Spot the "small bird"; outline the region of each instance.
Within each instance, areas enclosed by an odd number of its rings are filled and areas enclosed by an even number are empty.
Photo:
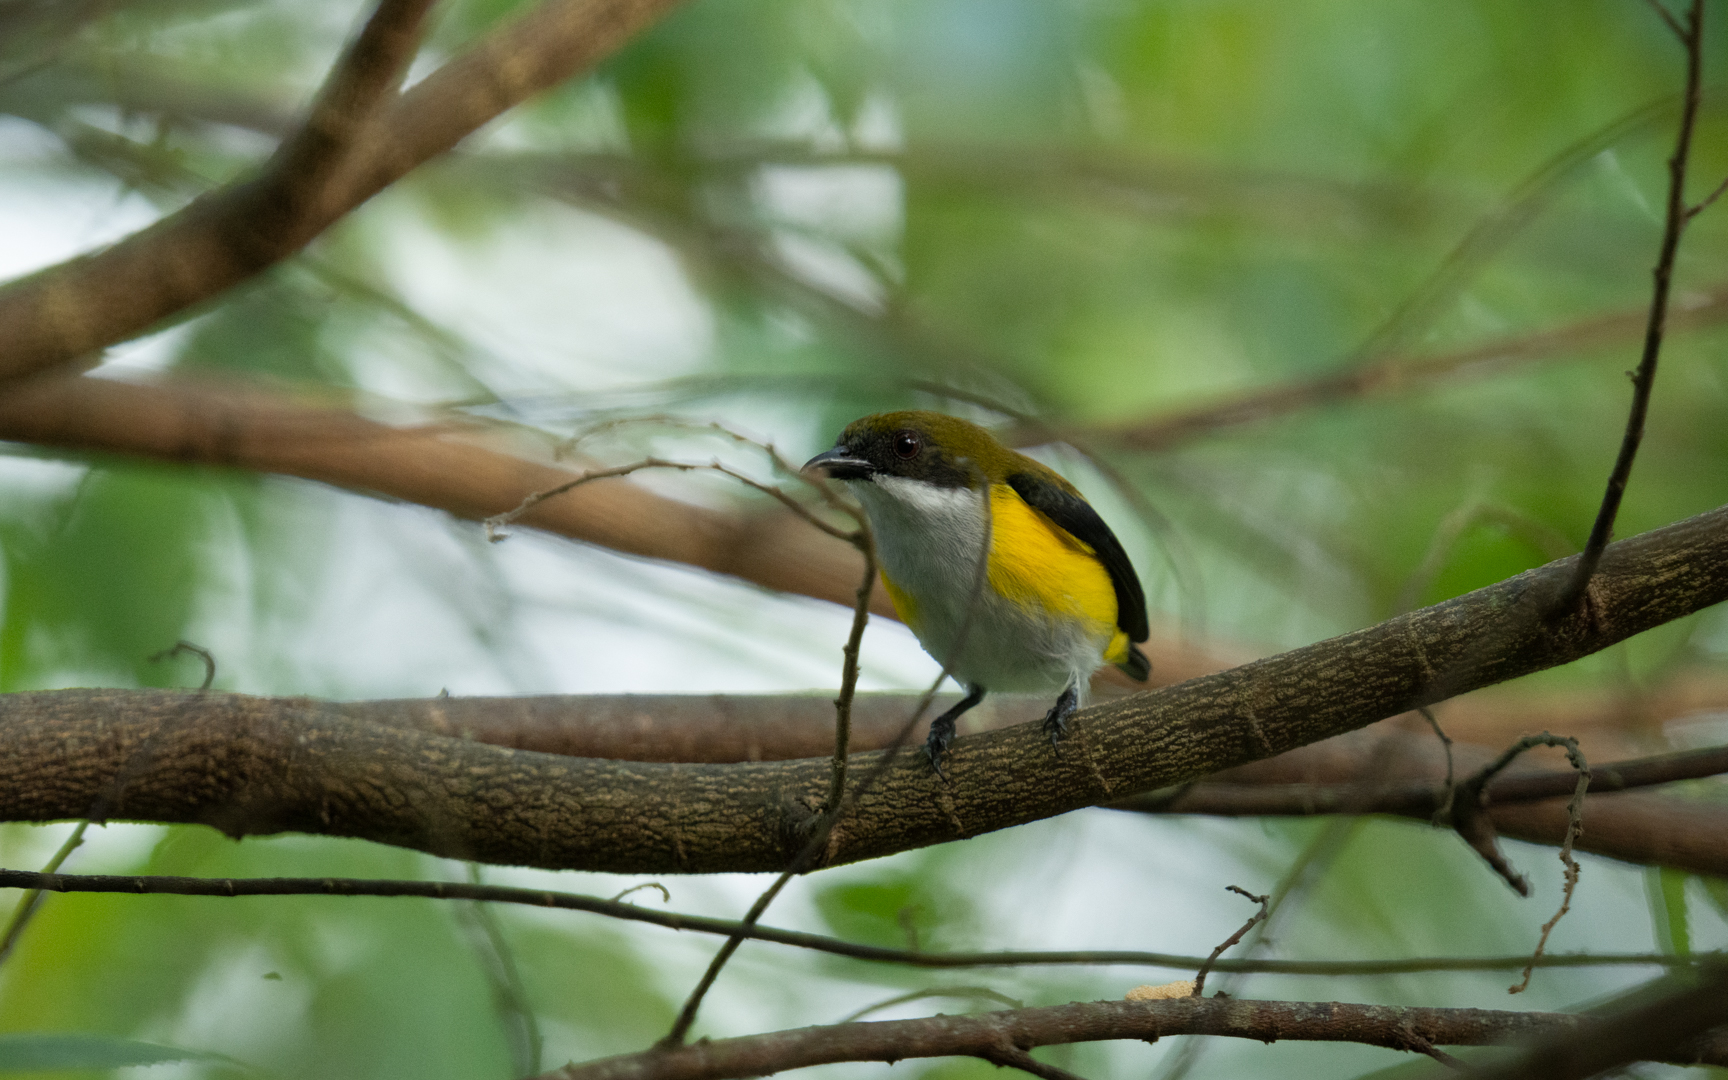
[[[868,415],[847,426],[834,448],[811,459],[804,468],[821,468],[858,494],[872,525],[880,571],[896,611],[927,651],[968,689],[963,699],[932,722],[925,750],[938,776],[959,716],[982,701],[987,692],[1059,692],[1043,724],[1054,748],[1096,669],[1107,661],[1140,682],[1150,675],[1150,662],[1134,643],[1146,640],[1149,630],[1142,587],[1118,539],[1076,489],[1053,470],[1005,446],[980,425],[929,410]]]

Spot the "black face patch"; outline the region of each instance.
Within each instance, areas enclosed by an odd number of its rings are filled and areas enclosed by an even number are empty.
[[[975,489],[984,483],[984,472],[971,459],[940,444],[926,426],[915,423],[883,424],[880,417],[871,417],[847,427],[835,449],[849,459],[867,462],[873,475],[888,475],[930,483],[940,487]]]

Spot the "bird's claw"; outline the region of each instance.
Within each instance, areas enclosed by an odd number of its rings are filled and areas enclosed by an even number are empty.
[[[1064,689],[1045,717],[1041,728],[1049,738],[1053,751],[1060,757],[1059,741],[1068,733],[1067,721],[1077,709],[1078,693],[1073,685]]]
[[[940,764],[941,759],[951,744],[955,736],[956,727],[953,719],[943,715],[932,723],[925,747],[925,751],[933,771],[946,784],[948,779]]]

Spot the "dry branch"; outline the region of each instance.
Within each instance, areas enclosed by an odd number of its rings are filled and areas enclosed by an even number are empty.
[[[782,869],[814,828],[830,776],[827,759],[714,766],[599,761],[514,751],[231,696],[200,724],[172,709],[132,710],[97,691],[75,704],[53,694],[17,694],[0,700],[0,820],[51,820],[89,816],[208,823],[235,835],[291,830],[365,838],[480,861],[630,872],[697,872]],[[833,839],[830,862],[845,863],[1000,829],[1174,784],[1356,729],[1431,701],[1572,660],[1728,597],[1728,510],[1719,510],[1613,545],[1602,564],[1593,614],[1546,623],[1540,619],[1572,567],[1568,559],[1376,626],[1187,683],[1093,707],[1076,716],[1070,751],[1054,759],[1034,723],[960,739],[952,748],[951,784],[936,782],[926,764],[904,754],[862,798]]]
[[[1503,1045],[1545,1035],[1581,1038],[1610,1021],[1559,1013],[1524,1013],[1477,1009],[1416,1008],[1342,1003],[1179,998],[1148,1001],[1103,1001],[955,1016],[830,1025],[703,1042],[675,1049],[660,1049],[569,1066],[546,1076],[560,1080],[724,1080],[842,1061],[886,1061],[945,1056],[990,1056],[994,1048],[1006,1045],[1020,1048],[1122,1039],[1149,1041],[1169,1035],[1198,1034],[1244,1038],[1270,1043],[1278,1040],[1353,1042],[1422,1054],[1435,1045]],[[1658,1060],[1728,1064],[1728,1038],[1713,1035],[1657,1053]]]
[[[82,357],[137,335],[295,253],[349,212],[430,158],[444,152],[507,109],[596,63],[674,5],[677,0],[551,0],[489,35],[404,94],[380,101],[396,84],[411,53],[427,0],[385,0],[364,32],[333,71],[307,123],[261,171],[211,192],[115,245],[35,273],[0,289],[0,379],[20,377]]]
[[[1148,451],[1162,450],[1218,430],[1286,416],[1323,405],[1397,393],[1450,378],[1496,374],[1511,367],[1602,348],[1635,338],[1644,332],[1649,315],[1647,305],[1590,317],[1550,329],[1493,339],[1483,343],[1427,356],[1395,355],[1375,362],[1277,385],[1255,388],[1191,410],[1075,433],[1098,443]],[[1670,330],[1711,326],[1728,318],[1728,284],[1720,283],[1679,296],[1672,303],[1668,324]],[[1045,441],[1049,432],[1029,432],[1018,441]]]
[[[425,505],[474,521],[512,510],[530,495],[567,483],[579,473],[527,457],[544,437],[508,426],[440,415],[439,423],[399,428],[339,408],[246,384],[182,378],[138,383],[91,377],[55,377],[19,382],[0,396],[0,439],[77,451],[120,454],[170,462],[241,468],[308,479]],[[520,520],[521,524],[623,552],[695,566],[774,589],[852,606],[862,564],[855,550],[783,512],[739,515],[670,500],[620,480],[594,483],[534,506]],[[1198,649],[1169,628],[1154,634],[1155,680],[1176,681],[1222,669],[1236,661]],[[892,607],[879,588],[871,610],[892,617]]]

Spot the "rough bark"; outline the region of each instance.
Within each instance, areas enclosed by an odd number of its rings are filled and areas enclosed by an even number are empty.
[[[203,723],[188,723],[177,710],[127,711],[94,692],[82,708],[21,694],[0,703],[10,716],[34,715],[32,723],[0,722],[9,746],[0,755],[0,820],[43,820],[83,817],[205,822],[237,835],[293,830],[360,837],[489,862],[630,872],[704,872],[779,869],[792,857],[815,818],[829,773],[824,759],[714,766],[601,761],[517,751],[329,716],[312,707],[290,714],[236,694]],[[1034,723],[964,738],[954,745],[950,784],[941,783],[917,754],[900,754],[836,828],[823,862],[844,863],[970,836],[1183,782],[1341,733],[1450,695],[1566,662],[1728,597],[1728,510],[1719,510],[1613,545],[1596,579],[1589,609],[1553,618],[1551,600],[1571,569],[1567,559],[1385,623],[1204,678],[1086,709],[1055,756]],[[861,754],[856,775],[868,775],[877,754]]]

